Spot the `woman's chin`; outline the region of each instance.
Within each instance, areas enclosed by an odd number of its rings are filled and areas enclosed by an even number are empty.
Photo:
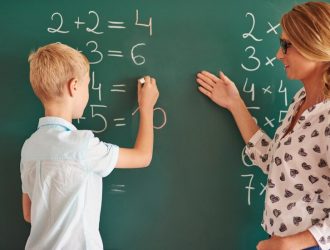
[[[289,80],[296,80],[298,79],[291,74],[287,72],[286,71],[286,75]]]

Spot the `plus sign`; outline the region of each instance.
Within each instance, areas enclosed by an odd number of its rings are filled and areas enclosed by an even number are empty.
[[[81,25],[85,24],[85,22],[80,22],[80,18],[78,16],[77,19],[74,23],[76,24],[78,30],[80,26]]]

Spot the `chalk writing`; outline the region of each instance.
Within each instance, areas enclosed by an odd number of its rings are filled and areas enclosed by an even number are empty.
[[[243,54],[246,55],[243,62],[241,62],[241,67],[246,74],[244,83],[242,83],[242,92],[248,95],[244,96],[247,97],[249,102],[248,110],[252,113],[253,118],[261,128],[274,130],[280,124],[288,111],[282,110],[273,110],[262,117],[259,117],[259,125],[257,119],[254,117],[255,113],[264,112],[264,107],[260,107],[254,103],[258,103],[258,98],[264,97],[268,99],[279,93],[283,98],[283,104],[286,108],[288,104],[288,96],[287,89],[283,80],[280,80],[279,84],[273,85],[272,83],[266,82],[264,86],[263,83],[253,81],[253,73],[263,70],[266,68],[269,70],[277,67],[276,55],[271,55],[265,56],[265,60],[262,64],[258,51],[263,43],[269,39],[278,39],[280,24],[277,22],[266,21],[265,25],[266,27],[264,35],[255,35],[255,27],[260,23],[256,16],[250,11],[244,15],[249,26],[249,31],[242,34],[243,42],[248,44],[244,48]],[[249,182],[247,186],[243,187],[247,190],[247,202],[249,206],[252,205],[252,198],[254,187],[255,178],[256,178],[254,171],[259,171],[249,167],[252,167],[253,163],[245,153],[246,146],[242,148],[241,159],[243,166],[248,167],[249,173],[243,173],[240,177],[249,178]],[[259,182],[262,188],[259,194],[260,196],[264,194],[267,185],[263,185],[262,182]]]
[[[129,48],[114,47],[117,45],[103,43],[99,38],[109,32],[118,32],[134,28],[144,29],[148,30],[148,36],[152,38],[153,32],[153,20],[151,16],[147,16],[137,8],[130,17],[132,18],[131,22],[111,18],[100,15],[96,10],[90,10],[85,13],[81,13],[73,18],[73,26],[67,23],[72,19],[58,11],[51,14],[50,17],[51,23],[47,29],[50,34],[54,35],[58,34],[63,35],[55,39],[70,35],[75,32],[86,32],[95,38],[85,42],[85,48],[77,48],[77,50],[83,53],[88,57],[90,64],[93,68],[91,71],[91,92],[96,94],[97,100],[94,99],[94,94],[90,96],[92,104],[89,105],[90,109],[85,110],[87,115],[77,119],[78,125],[83,120],[91,120],[96,129],[91,130],[95,133],[101,133],[107,130],[110,125],[118,128],[127,126],[127,117],[111,117],[111,112],[109,112],[109,104],[104,102],[110,101],[106,95],[111,93],[114,95],[120,94],[125,95],[129,89],[129,84],[124,84],[120,82],[108,85],[100,83],[105,81],[101,75],[96,76],[97,66],[103,63],[107,60],[118,60],[118,62],[126,60],[130,57],[132,64],[138,66],[145,65],[147,61],[146,57],[143,55],[144,49],[147,49],[147,43],[142,41],[138,41]],[[157,106],[154,110],[157,122],[154,126],[155,129],[161,129],[167,124],[167,118],[165,110]],[[138,109],[131,115],[134,116]],[[102,27],[106,27],[106,30],[102,30]],[[126,54],[128,50],[130,54]]]

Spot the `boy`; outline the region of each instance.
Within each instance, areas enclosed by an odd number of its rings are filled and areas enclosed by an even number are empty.
[[[45,111],[45,116],[39,120],[38,130],[24,143],[21,154],[21,173],[23,197],[23,209],[24,219],[31,224],[31,231],[25,249],[104,249],[99,232],[99,223],[102,193],[102,177],[109,175],[114,168],[139,168],[148,166],[152,160],[153,138],[153,108],[159,95],[155,79],[148,77],[144,77],[144,85],[138,84],[138,99],[140,114],[140,124],[135,146],[131,149],[120,148],[114,145],[102,142],[90,131],[84,130],[79,131],[72,124],[72,119],[80,118],[87,104],[89,96],[89,62],[85,56],[67,45],[55,43],[40,48],[29,56],[30,70],[30,81],[35,94],[43,104]]]

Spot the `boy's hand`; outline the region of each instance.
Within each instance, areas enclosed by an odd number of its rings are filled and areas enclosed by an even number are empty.
[[[138,83],[138,101],[140,112],[144,110],[151,111],[149,110],[153,111],[154,106],[156,103],[159,96],[159,92],[156,84],[156,80],[155,79],[150,77],[151,76],[146,76],[142,79],[145,81],[143,85],[139,82]]]

